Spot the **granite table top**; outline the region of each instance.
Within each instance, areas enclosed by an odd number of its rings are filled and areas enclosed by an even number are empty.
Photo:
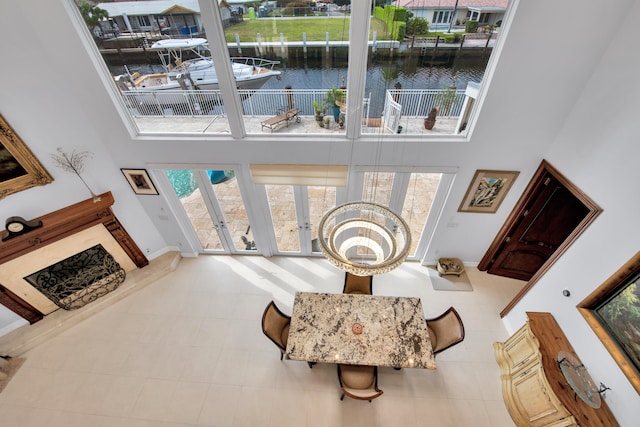
[[[297,292],[295,297],[286,351],[286,355],[292,360],[405,368],[422,368],[435,369],[436,365],[420,299],[416,298],[380,296],[355,294],[341,294]],[[362,332],[357,335],[358,326],[353,328],[354,322],[362,325]]]

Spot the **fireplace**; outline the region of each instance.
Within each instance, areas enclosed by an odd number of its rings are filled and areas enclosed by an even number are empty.
[[[79,253],[55,263],[25,277],[24,279],[58,306],[67,310],[77,309],[116,289],[125,280],[126,274],[124,270],[106,250],[100,243]]]
[[[114,202],[113,195],[109,192],[100,195],[101,199],[97,202],[89,199],[35,219],[42,221],[42,227],[9,240],[0,242],[0,303],[33,323],[60,308],[78,308],[82,302],[92,300],[104,294],[108,289],[113,290],[123,281],[126,272],[146,266],[148,261],[142,252],[116,218],[110,208]],[[68,259],[85,260],[88,265],[86,252],[97,246],[102,247],[98,251],[111,272],[106,275],[98,274],[99,267],[84,269],[76,275],[98,275],[83,285],[77,284],[70,286],[75,289],[52,294],[51,289],[39,287],[38,273],[60,263],[65,263]]]

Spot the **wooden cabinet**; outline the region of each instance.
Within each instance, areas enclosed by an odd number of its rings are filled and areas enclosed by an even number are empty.
[[[604,426],[619,426],[604,401],[599,409],[591,408],[579,399],[567,383],[557,363],[557,354],[562,350],[576,354],[550,313],[527,313],[529,321],[504,343],[494,343],[495,357],[501,369],[503,397],[508,410],[515,424],[520,427],[529,426],[533,427]]]
[[[575,420],[551,390],[543,370],[538,340],[533,334],[527,323],[504,343],[494,343],[496,359],[502,370],[502,380],[503,396],[509,412],[516,425],[537,427],[548,426],[577,426]]]
[[[498,345],[500,345],[503,359],[509,372],[514,375],[527,366],[539,356],[538,350],[538,341],[529,329],[527,324],[514,334],[508,341],[503,344],[497,342],[494,346],[498,352]]]

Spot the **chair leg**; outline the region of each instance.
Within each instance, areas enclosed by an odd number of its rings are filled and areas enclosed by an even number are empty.
[[[285,353],[281,352],[280,360],[282,361],[283,359],[284,354]]]
[[[342,393],[340,398],[341,402],[344,398],[345,394],[343,393]]]
[[[311,370],[313,367],[313,366],[318,362],[307,362]]]

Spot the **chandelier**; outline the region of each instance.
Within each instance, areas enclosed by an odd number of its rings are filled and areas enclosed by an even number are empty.
[[[368,276],[385,273],[399,266],[408,256],[411,245],[411,238],[409,226],[401,217],[383,205],[377,203],[376,196],[379,186],[379,169],[382,152],[383,133],[385,128],[381,126],[378,135],[378,143],[374,147],[375,168],[374,179],[369,180],[370,194],[369,201],[352,202],[339,205],[327,211],[320,221],[318,229],[318,242],[324,255],[332,264],[349,273],[359,276]],[[352,117],[360,117],[362,113],[364,93],[364,85],[350,83],[356,73],[351,73],[348,77],[347,87],[354,87],[354,93],[347,93],[346,107]],[[368,51],[364,50],[349,56],[349,70],[358,69],[361,64],[367,64]],[[360,127],[352,120],[347,122],[347,136],[352,142],[350,159],[353,159],[356,138]],[[367,18],[357,17],[366,21],[366,31],[357,31],[358,25],[351,25],[349,40],[358,38],[367,39],[369,34]],[[387,85],[384,79],[380,78],[377,83],[382,87]],[[388,92],[386,98],[391,96]]]
[[[318,232],[318,240],[324,254],[329,261],[341,269],[358,276],[366,276],[385,273],[399,266],[408,256],[411,244],[411,237],[408,225],[401,217],[382,205],[365,201],[342,204],[328,211],[320,221]]]

